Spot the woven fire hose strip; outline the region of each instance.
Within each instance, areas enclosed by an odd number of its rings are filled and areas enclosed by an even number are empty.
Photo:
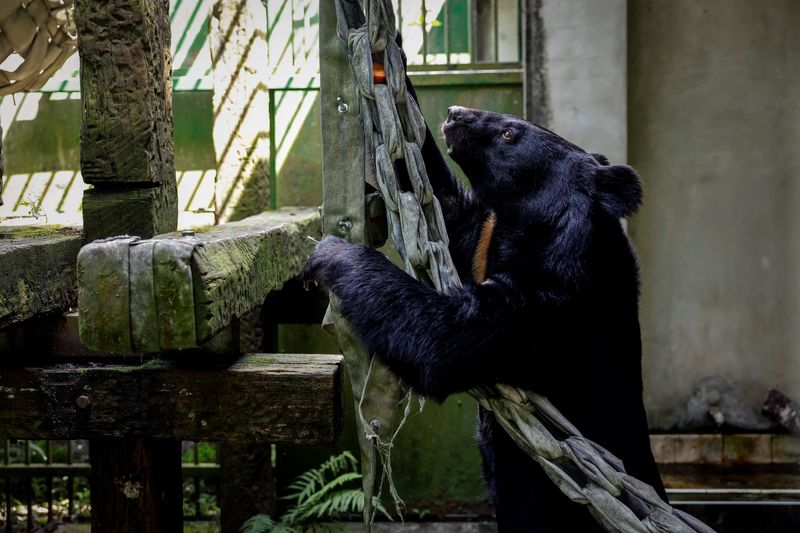
[[[367,24],[361,27],[349,28],[343,13],[342,0],[337,0],[337,34],[347,42],[352,71],[361,95],[361,112],[364,116],[365,134],[372,139],[378,183],[388,212],[391,235],[409,274],[445,293],[461,285],[449,253],[447,236],[439,203],[432,192],[420,151],[425,135],[424,119],[418,106],[405,89],[405,72],[400,51],[395,42],[395,21],[391,0],[364,0]],[[545,398],[534,393],[502,385],[469,391],[481,406],[492,411],[505,430],[542,468],[559,489],[573,501],[586,505],[597,521],[609,532],[714,532],[700,521],[662,501],[652,487],[626,474],[622,462],[607,450],[587,439]],[[392,163],[404,158],[414,192],[404,192],[399,188]],[[384,57],[386,84],[373,84],[372,54]],[[567,437],[559,440],[547,430],[544,421]],[[577,480],[570,473],[571,469],[579,471],[581,475]]]
[[[33,91],[41,88],[45,83],[77,49],[78,44],[73,13],[73,0],[3,0],[0,4],[0,64],[16,53],[23,61],[14,71],[0,70],[0,96],[22,91]]]

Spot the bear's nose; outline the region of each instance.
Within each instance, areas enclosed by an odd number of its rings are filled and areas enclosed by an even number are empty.
[[[452,106],[448,108],[448,122],[454,122],[459,120],[463,113],[464,108],[460,106]]]

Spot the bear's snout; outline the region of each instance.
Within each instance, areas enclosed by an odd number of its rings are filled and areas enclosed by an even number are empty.
[[[461,132],[461,135],[456,134],[455,130],[459,130],[464,129],[458,126],[468,126],[476,111],[471,109],[459,106],[452,106],[448,108],[448,114],[447,118],[442,124],[441,131],[445,138],[448,148],[452,148],[453,143],[465,132]]]
[[[472,122],[488,112],[475,109],[468,108],[460,106],[452,106],[448,108],[448,115],[444,125],[453,124],[459,122]]]
[[[461,117],[465,109],[460,106],[452,106],[448,108],[448,112],[447,123],[457,122]]]

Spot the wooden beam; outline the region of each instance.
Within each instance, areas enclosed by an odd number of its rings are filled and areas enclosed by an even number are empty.
[[[77,0],[75,15],[78,33],[83,111],[81,134],[81,170],[84,181],[96,186],[84,193],[83,211],[87,240],[122,234],[134,234],[145,238],[177,228],[177,197],[174,165],[169,6],[169,0]]]
[[[63,311],[76,304],[76,258],[83,241],[80,229],[41,227],[0,228],[0,307],[0,329],[42,314]]]
[[[101,186],[85,190],[83,198],[83,213],[85,237],[86,242],[117,235],[135,235],[145,238],[172,231],[177,227],[178,203],[176,186],[165,184],[161,186],[136,188],[109,188]]]
[[[269,293],[299,274],[315,243],[308,238],[321,236],[320,218],[317,208],[284,208],[211,228],[190,236],[169,233],[147,241],[120,239],[95,242],[83,248],[78,258],[78,275],[81,340],[92,349],[121,353],[146,352],[199,347],[235,320],[263,303]]]
[[[0,370],[0,438],[34,439],[121,438],[242,442],[273,442],[316,445],[331,443],[339,433],[342,418],[340,355],[250,354],[223,368],[186,368],[175,362],[155,360],[136,366],[108,365],[81,367],[62,365],[48,367]]]
[[[198,341],[204,341],[228,324],[233,317],[240,316],[262,304],[269,293],[280,288],[287,281],[299,275],[315,243],[309,237],[319,239],[322,233],[318,208],[285,208],[216,227],[211,231],[197,236],[203,247],[196,248],[192,260],[192,271],[197,277],[195,296]]]
[[[125,183],[154,185],[175,182],[172,131],[171,68],[169,0],[77,0],[75,17],[78,31],[81,78],[81,94],[84,111],[81,132],[81,168],[84,181],[94,184]]]

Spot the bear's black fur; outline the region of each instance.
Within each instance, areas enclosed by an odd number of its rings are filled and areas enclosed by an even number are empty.
[[[307,263],[305,277],[318,281],[340,298],[343,312],[367,348],[415,390],[437,400],[483,384],[506,383],[545,394],[582,433],[623,459],[627,472],[653,486],[665,500],[665,493],[649,446],[648,429],[642,398],[641,349],[638,316],[638,265],[619,219],[637,211],[642,193],[638,177],[629,166],[610,165],[604,156],[588,153],[546,129],[514,117],[453,106],[442,128],[450,156],[462,167],[472,186],[466,190],[453,176],[429,133],[422,149],[430,179],[445,214],[452,256],[465,286],[444,296],[412,278],[376,251],[329,236],[321,242]],[[480,412],[479,439],[485,475],[495,506],[501,532],[601,530],[583,506],[570,502],[544,474],[539,466],[515,445],[489,412]],[[492,212],[496,221],[486,256],[486,282],[479,283],[471,278],[474,258],[483,227]]]

